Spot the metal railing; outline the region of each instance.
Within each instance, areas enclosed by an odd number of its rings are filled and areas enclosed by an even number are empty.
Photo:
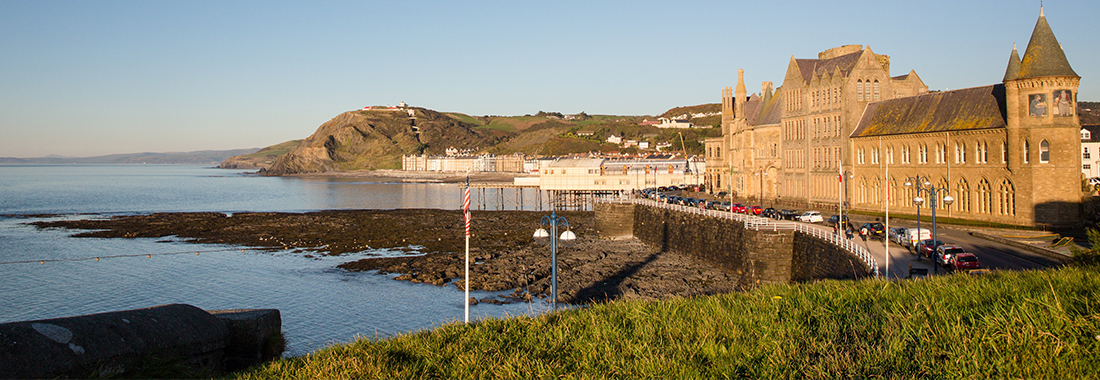
[[[625,204],[634,204],[666,209],[686,213],[722,219],[741,221],[746,229],[771,231],[790,230],[799,231],[837,246],[856,256],[874,273],[875,277],[879,276],[877,261],[866,248],[858,245],[855,241],[813,226],[793,221],[779,221],[768,218],[728,211],[721,211],[666,203],[644,198],[638,198],[626,196],[620,197],[597,197],[597,203]]]

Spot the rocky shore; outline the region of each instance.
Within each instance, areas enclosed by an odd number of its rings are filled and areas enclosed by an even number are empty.
[[[174,236],[196,243],[228,244],[259,249],[288,250],[305,255],[340,255],[375,248],[391,248],[424,253],[416,256],[368,258],[345,263],[338,267],[348,270],[399,274],[397,279],[463,289],[464,251],[463,219],[460,210],[403,209],[399,210],[337,210],[300,213],[159,213],[147,215],[117,216],[107,219],[40,222],[31,223],[40,228],[61,228],[87,230],[76,232],[74,237],[121,238],[160,238]],[[560,302],[579,304],[626,298],[653,299],[721,293],[735,291],[734,275],[703,260],[650,247],[636,240],[600,240],[594,228],[594,214],[590,212],[562,212],[580,239],[574,247],[558,249]],[[514,289],[511,295],[482,302],[516,302],[550,295],[550,249],[533,242],[531,235],[545,212],[511,211],[473,211],[470,284],[472,289],[495,291]]]

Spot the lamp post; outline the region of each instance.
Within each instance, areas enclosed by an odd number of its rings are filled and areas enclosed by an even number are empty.
[[[552,309],[556,311],[557,293],[557,263],[556,256],[559,243],[567,247],[572,246],[576,240],[576,235],[569,228],[568,220],[566,218],[557,216],[556,211],[552,211],[551,215],[542,217],[539,228],[535,231],[533,237],[537,244],[543,245],[549,242],[551,250],[551,262],[552,266],[551,281],[551,299]],[[566,230],[559,236],[557,232],[559,224],[563,224]],[[550,228],[549,232],[544,228],[547,224]]]
[[[836,226],[837,226],[836,230],[838,236],[844,233],[844,228],[839,227],[844,223],[843,204],[845,196],[845,188],[843,179],[846,176],[853,179],[854,174],[848,171],[843,170],[842,167],[838,171],[838,218]],[[838,160],[838,166],[841,164]]]
[[[769,174],[763,169],[759,169],[754,175],[759,177],[759,186],[760,190],[759,195],[759,203],[762,208],[764,204],[763,199],[764,192],[763,189],[764,177]]]
[[[933,186],[929,183],[926,182],[927,186],[918,190],[918,196],[914,199],[914,203],[920,204],[923,200],[919,196],[921,191],[925,192],[929,197],[930,207],[932,211],[933,232],[932,237],[932,251],[935,256],[935,244],[937,240],[936,219],[937,198],[943,193],[943,201],[944,205],[948,206],[952,204],[954,200],[949,194],[948,196],[949,189],[945,187],[938,187]],[[934,274],[938,273],[938,266],[935,259],[931,259],[931,264],[934,270]],[[918,256],[921,254],[918,251]]]
[[[904,185],[907,187],[912,187],[915,183],[915,191],[917,195],[913,200],[914,204],[916,205],[917,215],[917,230],[918,242],[920,235],[920,225],[921,221],[920,214],[920,206],[923,202],[923,199],[919,197],[922,186],[931,186],[931,184],[926,176],[921,176],[917,176],[907,177]],[[917,253],[918,258],[917,261],[921,261],[921,256],[919,250]]]

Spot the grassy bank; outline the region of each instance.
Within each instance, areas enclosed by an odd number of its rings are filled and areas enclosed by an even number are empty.
[[[429,331],[382,340],[365,339],[343,346],[332,347],[307,356],[283,360],[235,376],[241,378],[443,378],[654,377],[848,378],[887,377],[1100,378],[1100,273],[1095,269],[1066,268],[1057,270],[1022,272],[997,272],[982,277],[957,275],[907,282],[866,281],[856,282],[826,281],[812,284],[769,286],[748,293],[655,302],[618,302],[530,318],[490,320],[471,325],[451,324]]]

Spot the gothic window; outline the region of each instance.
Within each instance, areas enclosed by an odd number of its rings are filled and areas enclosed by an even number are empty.
[[[861,178],[860,180],[858,194],[858,203],[867,203],[867,185],[865,179]]]
[[[981,179],[978,185],[977,194],[977,213],[988,214],[992,212],[992,194],[990,184],[986,179]]]
[[[894,162],[893,155],[894,157],[894,149],[891,145],[886,148],[886,157],[885,159],[887,164],[893,164]]]
[[[966,179],[960,179],[956,186],[954,195],[956,199],[954,203],[956,211],[963,212],[970,212],[971,203],[970,198],[970,189]]]
[[[910,159],[910,147],[907,145],[902,148],[901,156],[901,160],[903,164],[908,164],[911,162]]]
[[[1048,163],[1050,159],[1049,154],[1049,144],[1047,140],[1042,140],[1040,143],[1040,163]]]
[[[858,163],[860,164],[864,164],[864,149],[862,148],[861,147],[858,151]]]
[[[1008,151],[1007,142],[1002,141],[1002,163],[1007,165],[1008,161]]]
[[[880,162],[880,152],[878,148],[872,148],[872,153],[871,158],[872,164],[879,164]]]
[[[872,85],[870,80],[864,82],[864,86],[865,98],[866,101],[871,101],[872,99]]]
[[[881,199],[882,189],[881,180],[876,177],[872,183],[870,200],[872,204],[881,204],[882,198]]]
[[[873,81],[873,100],[877,101],[880,100],[880,85],[878,80]]]
[[[955,148],[955,157],[954,161],[956,164],[961,163],[963,163],[962,159],[962,155],[965,148],[963,148],[961,143],[956,143]]]
[[[980,145],[980,153],[979,158],[981,161],[981,163],[988,163],[988,143],[984,141],[979,143]]]
[[[1000,214],[1012,216],[1016,214],[1015,205],[1015,192],[1014,187],[1009,180],[1005,179],[1001,184],[998,194],[999,196],[999,208]]]
[[[857,95],[857,101],[862,101],[864,100],[863,91],[863,84],[862,80],[858,80],[856,85]]]
[[[928,162],[928,152],[927,145],[920,145],[919,147],[918,156],[918,160],[920,164],[927,164]]]
[[[1028,141],[1025,141],[1024,144],[1023,159],[1023,163],[1027,164],[1028,162],[1029,164],[1030,156],[1030,145]]]

